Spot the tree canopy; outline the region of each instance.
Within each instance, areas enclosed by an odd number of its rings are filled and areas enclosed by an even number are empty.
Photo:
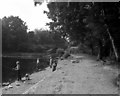
[[[94,47],[99,46],[100,50],[103,46],[107,47],[109,51],[110,49],[110,48],[120,54],[120,48],[119,44],[120,38],[119,34],[120,28],[119,26],[120,22],[120,8],[119,3],[115,2],[109,3],[111,2],[104,2],[106,3],[101,2],[97,3],[99,2],[51,2],[46,6],[48,6],[49,12],[43,12],[47,14],[48,18],[49,18],[53,21],[46,25],[49,25],[51,30],[57,32],[59,32],[62,36],[66,37],[66,36],[70,38],[71,41],[75,41],[79,43],[84,43],[82,44],[86,45],[92,49],[93,52],[94,48]],[[108,44],[107,44],[108,42],[110,43]],[[114,39],[114,42],[112,42],[113,41]],[[111,42],[108,41],[110,41],[111,40]],[[112,39],[111,38],[112,36]]]
[[[2,50],[3,54],[5,52],[46,52],[46,50],[48,50],[57,46],[57,47],[64,48],[66,45],[66,40],[64,38],[63,39],[59,33],[55,33],[47,30],[37,29],[36,29],[33,31],[31,31],[27,32],[27,27],[26,23],[17,16],[9,16],[11,17],[6,17],[2,18]]]
[[[5,51],[15,51],[19,50],[19,48],[21,45],[22,44],[26,41],[27,37],[27,27],[26,23],[17,16],[16,17],[12,16],[8,17],[6,17],[2,18],[2,50]]]

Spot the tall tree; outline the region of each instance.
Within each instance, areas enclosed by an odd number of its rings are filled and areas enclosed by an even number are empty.
[[[12,16],[8,17],[6,17],[2,18],[2,46],[3,52],[6,51],[18,51],[22,49],[21,46],[22,48],[22,44],[26,42],[27,36],[27,28],[26,23],[17,16],[16,17]]]
[[[120,53],[119,51],[120,49],[118,42],[120,39],[117,35],[119,35],[120,28],[118,27],[120,22],[120,15],[119,17],[120,11],[120,7],[118,3],[105,3],[87,2],[52,2],[48,4],[49,12],[46,12],[49,18],[53,20],[53,22],[51,22],[47,25],[49,25],[51,30],[55,32],[59,32],[64,36],[70,36],[68,37],[72,40],[75,40],[82,43],[87,44],[84,42],[89,42],[89,44],[87,43],[91,48],[93,51],[93,47],[97,45],[98,47],[99,45],[99,50],[108,49],[109,51],[109,47],[112,47],[114,49],[114,53]],[[101,55],[100,57],[102,57],[107,54],[101,54],[101,53],[105,53],[104,51],[100,52]],[[110,36],[114,39],[115,43],[109,38],[111,37]],[[108,44],[109,45],[113,45],[111,46],[108,47]],[[108,41],[111,40],[111,43]],[[116,54],[116,58],[118,58],[117,56]],[[109,35],[108,33],[109,30]],[[117,49],[118,51],[115,50]],[[107,28],[106,26],[107,24]]]

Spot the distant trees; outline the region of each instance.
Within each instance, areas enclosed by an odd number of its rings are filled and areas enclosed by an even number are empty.
[[[51,48],[55,48],[56,46],[61,48],[65,47],[66,43],[66,41],[63,37],[62,39],[60,34],[59,36],[59,33],[55,33],[47,30],[37,29],[36,29],[33,31],[31,31],[27,32],[27,26],[25,22],[20,19],[20,18],[16,16],[14,17],[15,16],[12,16],[8,17],[4,17],[2,20],[2,50],[3,54],[5,52],[44,52],[49,49]]]
[[[66,41],[64,37],[63,39],[59,33],[55,33],[47,30],[40,30],[36,29],[35,32],[35,37],[37,41],[37,44],[42,45],[49,47],[52,46],[57,47],[55,46],[62,48],[64,48],[66,45]]]

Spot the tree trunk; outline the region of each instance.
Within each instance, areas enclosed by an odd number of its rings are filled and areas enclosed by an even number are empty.
[[[102,45],[102,41],[100,40],[97,42],[99,43],[98,47],[99,45],[98,53],[97,60],[101,60],[102,58],[102,52],[103,48]]]
[[[100,60],[100,47],[98,50],[97,60]]]
[[[117,61],[118,61],[119,58],[118,57],[117,51],[115,46],[114,41],[109,31],[109,29],[106,23],[105,25],[107,29],[107,32],[111,41],[114,53]],[[106,17],[105,14],[104,10],[103,8],[102,12],[104,19]]]
[[[94,52],[93,45],[91,45],[91,54],[94,55]]]
[[[110,33],[108,28],[107,27],[107,32],[111,41],[114,53],[117,61],[118,61],[118,54],[115,46],[114,41]]]

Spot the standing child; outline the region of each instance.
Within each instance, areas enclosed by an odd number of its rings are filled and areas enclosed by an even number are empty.
[[[17,61],[16,62],[16,67],[14,68],[17,72],[17,76],[19,78],[17,78],[19,82],[21,80],[21,76],[20,69],[20,64],[19,63],[21,62]]]
[[[55,71],[57,66],[58,61],[57,58],[55,58],[52,65],[52,71]]]
[[[50,57],[50,63],[49,61],[50,67],[51,69],[52,67],[52,57]]]
[[[39,66],[39,62],[40,64],[39,59],[40,58],[37,58],[37,62],[36,67],[37,71],[39,68],[38,69]]]

